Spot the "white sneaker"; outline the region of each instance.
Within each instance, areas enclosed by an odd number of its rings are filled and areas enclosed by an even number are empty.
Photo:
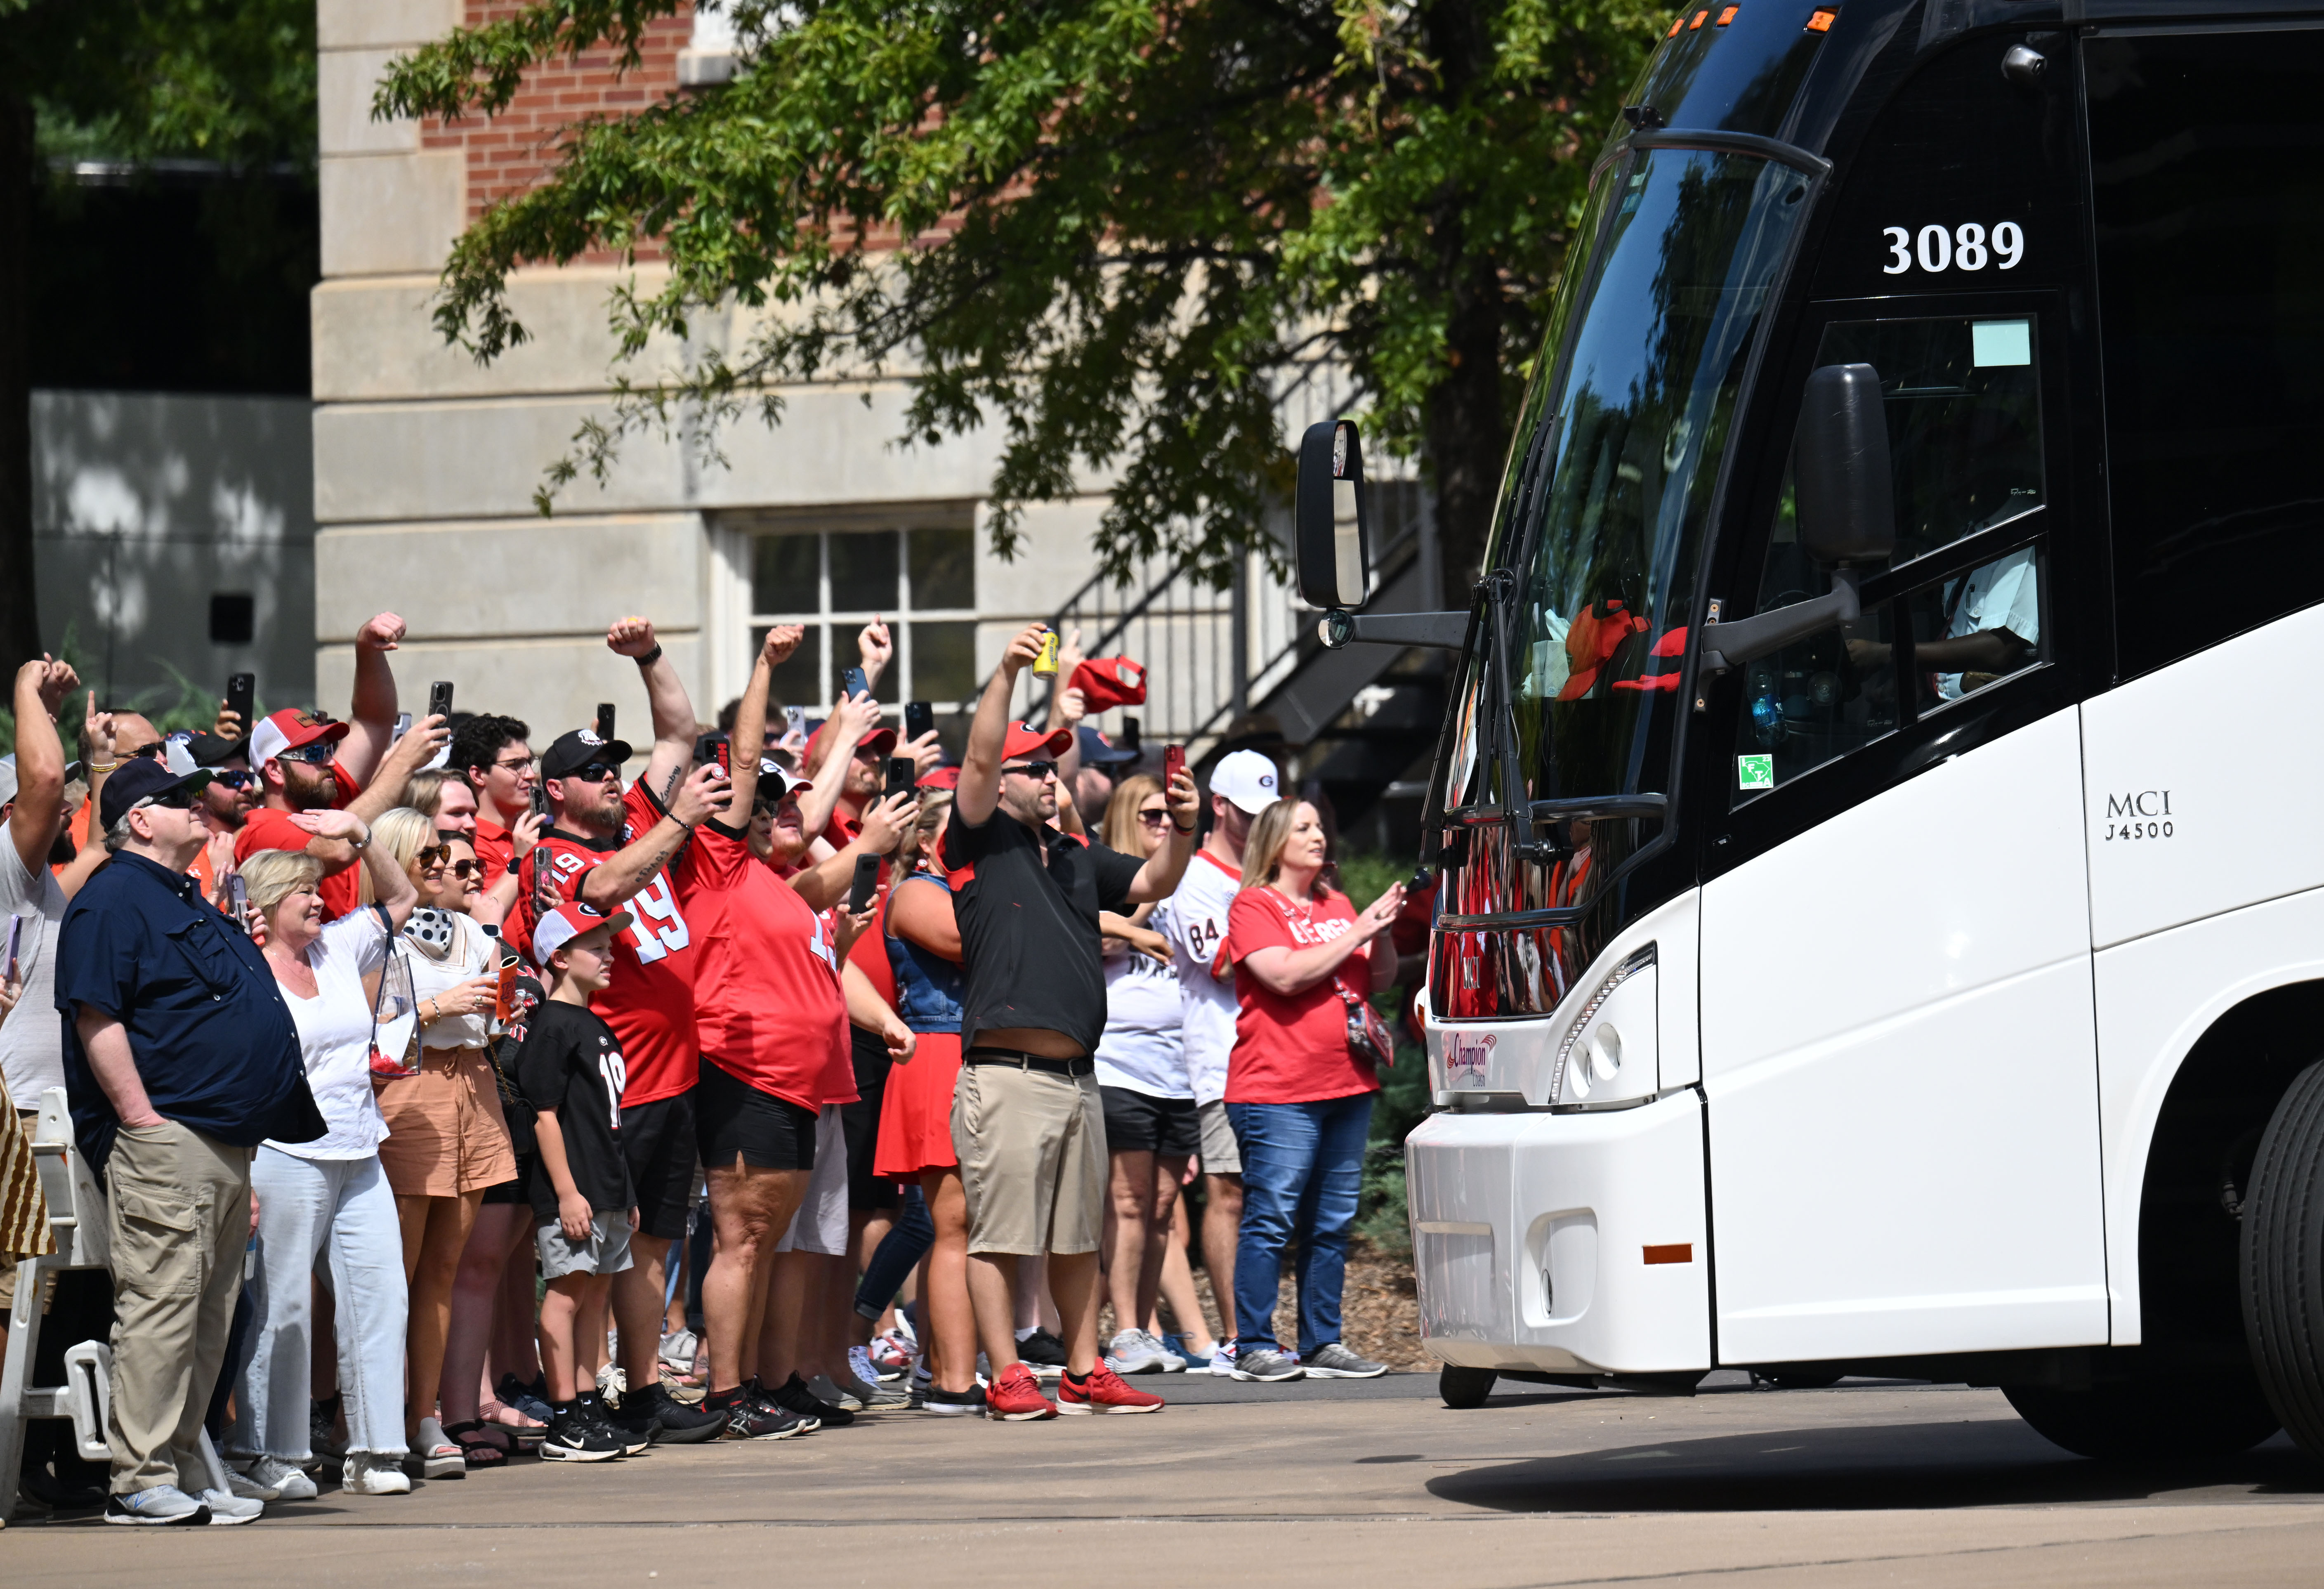
[[[1235,1362],[1235,1346],[1233,1341],[1222,1339],[1215,1342],[1208,1366],[1208,1372],[1214,1376],[1231,1376]]]
[[[110,1524],[134,1525],[204,1525],[208,1521],[208,1511],[203,1501],[169,1484],[108,1495],[104,1520]]]
[[[344,1493],[367,1495],[410,1494],[412,1483],[402,1468],[402,1455],[350,1451],[344,1461],[342,1481]]]
[[[315,1499],[318,1492],[313,1480],[298,1466],[271,1455],[263,1455],[248,1461],[239,1471],[229,1469],[229,1481],[235,1483],[235,1493],[263,1501],[299,1501]]]
[[[628,1388],[625,1372],[609,1359],[596,1372],[595,1382],[599,1395],[618,1407],[620,1397]]]
[[[263,1512],[263,1503],[255,1499],[243,1497],[227,1491],[207,1489],[201,1492],[200,1499],[209,1514],[209,1526],[235,1526],[256,1520]]]
[[[674,1333],[665,1334],[661,1338],[659,1353],[659,1361],[681,1374],[690,1371],[699,1344],[699,1337],[691,1329],[683,1328]]]
[[[439,1418],[430,1417],[421,1419],[419,1432],[405,1459],[407,1470],[416,1466],[421,1478],[434,1480],[466,1476],[466,1458],[461,1447],[445,1436]]]
[[[1166,1355],[1158,1342],[1141,1329],[1133,1327],[1118,1332],[1109,1344],[1105,1358],[1106,1364],[1118,1375],[1164,1372]]]

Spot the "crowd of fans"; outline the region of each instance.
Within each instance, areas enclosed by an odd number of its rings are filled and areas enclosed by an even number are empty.
[[[638,667],[651,739],[633,748],[606,720],[547,736],[503,714],[405,716],[391,666],[404,624],[383,613],[359,631],[349,719],[295,707],[176,735],[88,699],[73,763],[55,718],[79,682],[63,662],[28,661],[14,679],[15,753],[0,762],[0,915],[10,933],[0,1003],[0,1160],[16,1208],[42,1095],[62,1088],[79,1150],[102,1181],[112,1271],[61,1270],[43,1298],[42,1358],[78,1339],[110,1341],[110,1471],[82,1464],[52,1420],[33,1425],[23,1485],[51,1504],[99,1503],[116,1523],[237,1523],[335,1478],[345,1494],[385,1495],[512,1460],[612,1461],[659,1444],[792,1437],[889,1409],[1018,1421],[1162,1409],[1140,1377],[1182,1370],[1261,1381],[1382,1373],[1341,1340],[1340,1295],[1377,1072],[1389,1050],[1370,998],[1397,980],[1398,887],[1360,911],[1334,884],[1324,813],[1279,793],[1277,762],[1250,748],[1218,759],[1204,798],[1175,757],[1111,744],[1083,716],[1143,696],[1138,664],[1065,652],[1042,725],[1011,720],[1018,684],[1057,639],[1037,624],[1015,636],[977,703],[955,765],[932,729],[901,744],[872,694],[891,651],[884,624],[861,634],[862,687],[805,723],[770,698],[799,629],[768,633],[748,688],[709,729],[644,619],[616,621],[605,644]],[[1202,1261],[1222,1316],[1212,1329],[1191,1267],[1187,1189],[1200,1177]],[[44,1217],[0,1227],[1,1262],[50,1250]],[[1285,1258],[1296,1255],[1297,1337],[1279,1341],[1274,1321]]]

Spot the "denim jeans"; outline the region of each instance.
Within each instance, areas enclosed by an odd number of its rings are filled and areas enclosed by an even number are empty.
[[[1368,1093],[1332,1100],[1293,1104],[1227,1104],[1243,1160],[1244,1205],[1235,1268],[1235,1320],[1239,1352],[1280,1348],[1272,1329],[1284,1250],[1297,1239],[1298,1350],[1304,1357],[1341,1338],[1341,1307],[1349,1235],[1356,1215],[1373,1096]]]
[[[397,1207],[377,1156],[355,1159],[308,1159],[261,1145],[252,1162],[251,1183],[260,1207],[257,1264],[250,1287],[254,1313],[250,1357],[237,1386],[238,1423],[229,1441],[235,1455],[266,1454],[296,1463],[309,1459],[311,1285],[317,1257],[327,1250],[329,1283],[335,1299],[340,1383],[348,1428],[348,1450],[400,1455],[406,1451],[404,1363],[408,1298]]]

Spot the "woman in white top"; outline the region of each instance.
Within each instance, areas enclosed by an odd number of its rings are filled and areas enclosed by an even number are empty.
[[[251,1185],[257,1206],[258,1261],[252,1285],[251,1357],[237,1381],[238,1422],[228,1444],[250,1479],[292,1500],[316,1493],[300,1467],[309,1459],[311,1278],[318,1255],[327,1250],[348,1438],[342,1477],[346,1494],[406,1493],[403,1356],[408,1304],[395,1206],[377,1150],[388,1129],[373,1095],[374,1002],[363,979],[383,967],[391,938],[409,916],[417,894],[404,872],[374,845],[361,819],[345,811],[303,813],[301,824],[319,836],[346,840],[359,849],[380,902],[326,925],[318,894],[321,864],[302,852],[263,851],[248,857],[239,870],[264,933],[263,952],[299,1030],[309,1084],[329,1131],[313,1142],[264,1142],[254,1153]]]
[[[1197,1114],[1183,1044],[1183,999],[1165,921],[1152,919],[1169,907],[1166,901],[1141,907],[1131,918],[1103,914],[1107,1019],[1093,1056],[1107,1128],[1111,1182],[1105,1235],[1109,1290],[1119,1328],[1107,1347],[1107,1362],[1117,1373],[1177,1372],[1188,1365],[1145,1326],[1156,1314],[1181,1184],[1198,1141]],[[1103,842],[1126,855],[1150,855],[1161,847],[1170,820],[1159,781],[1143,772],[1123,780],[1109,800],[1102,824]],[[1197,1308],[1187,1317],[1192,1294],[1190,1275],[1183,1295],[1173,1286],[1172,1310],[1182,1328],[1208,1338]]]

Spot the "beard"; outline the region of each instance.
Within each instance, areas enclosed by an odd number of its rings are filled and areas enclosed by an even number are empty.
[[[328,808],[332,806],[337,793],[335,775],[327,770],[314,771],[306,763],[281,762],[285,771],[284,793],[287,804],[294,810],[310,810]]]
[[[69,866],[77,858],[78,851],[69,829],[60,828],[51,845],[48,863],[51,866]]]

